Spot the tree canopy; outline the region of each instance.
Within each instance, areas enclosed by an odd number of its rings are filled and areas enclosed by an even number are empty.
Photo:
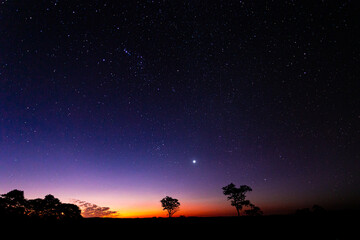
[[[77,205],[61,203],[59,199],[50,194],[46,195],[43,200],[40,198],[28,200],[24,198],[24,192],[16,189],[15,189],[5,194],[2,194],[0,198],[0,216],[7,217],[16,217],[44,219],[56,219],[60,220],[69,219],[76,219],[81,218],[81,211]]]
[[[252,188],[246,185],[242,185],[238,188],[232,183],[230,183],[230,184],[222,188],[223,192],[223,194],[227,196],[228,200],[231,200],[231,205],[235,207],[237,211],[238,216],[240,216],[240,212],[243,208],[244,207],[250,207],[250,209],[249,209],[244,212],[248,215],[256,216],[257,215],[262,215],[260,208],[254,205],[248,200],[246,198],[246,193],[252,191]]]
[[[180,202],[179,203],[178,199],[175,199],[168,196],[167,196],[160,201],[162,204],[163,210],[167,210],[168,212],[168,217],[171,218],[173,214],[179,210]]]

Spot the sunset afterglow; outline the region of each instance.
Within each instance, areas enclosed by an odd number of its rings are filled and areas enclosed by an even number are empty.
[[[258,215],[293,213],[298,209],[320,206],[324,209],[358,209],[360,200],[358,188],[360,183],[359,138],[359,68],[357,11],[352,1],[118,1],[8,0],[0,2],[0,195],[0,204],[7,212],[13,197],[4,195],[14,189],[23,191],[26,199],[36,199],[28,202],[31,210],[46,204],[39,200],[50,194],[69,205],[60,205],[81,218],[77,205],[85,217],[147,218],[172,216],[163,210],[161,200],[167,196],[178,200],[180,208],[173,216],[237,216],[238,210],[250,208]],[[223,187],[231,184],[252,188],[245,193],[234,187],[227,195]],[[231,199],[231,194],[240,194],[241,200]],[[62,218],[60,210],[56,218]]]

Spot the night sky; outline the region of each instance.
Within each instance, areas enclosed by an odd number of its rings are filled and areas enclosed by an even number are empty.
[[[177,216],[203,216],[236,215],[236,211],[222,193],[222,187],[232,182],[238,186],[246,184],[254,190],[246,196],[267,214],[290,212],[317,204],[327,209],[360,208],[360,164],[359,37],[359,9],[353,1],[132,1],[0,0],[0,194],[15,189],[25,190],[25,197],[30,199],[52,194],[63,202],[70,202],[94,209],[102,216],[135,217],[166,216],[159,201],[167,195],[179,199],[181,206]]]

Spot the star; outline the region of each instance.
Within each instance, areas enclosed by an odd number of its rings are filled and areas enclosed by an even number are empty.
[[[195,160],[193,160],[192,163],[195,164],[198,162]]]

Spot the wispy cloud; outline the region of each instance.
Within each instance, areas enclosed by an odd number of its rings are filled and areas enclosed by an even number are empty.
[[[72,199],[72,202],[78,206],[81,210],[81,215],[86,218],[93,217],[112,217],[118,214],[118,212],[116,211],[111,211],[109,207],[101,207],[99,206],[88,202],[75,199]]]

